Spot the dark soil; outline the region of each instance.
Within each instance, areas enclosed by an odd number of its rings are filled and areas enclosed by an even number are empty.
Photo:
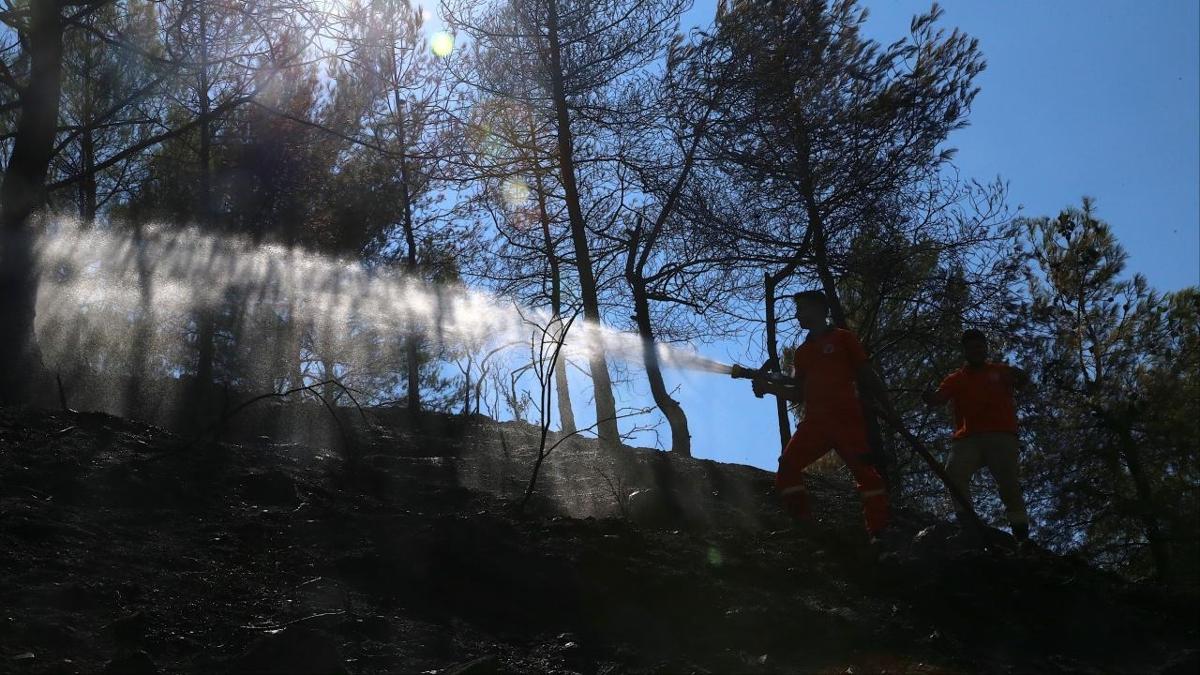
[[[317,447],[254,437],[256,413],[248,411],[226,435],[241,442],[194,441],[148,425],[100,414],[0,409],[0,673],[155,672],[408,673],[690,673],[1197,672],[1200,633],[1196,600],[1121,581],[1072,559],[1041,552],[1013,553],[1001,534],[986,551],[957,544],[951,526],[904,512],[881,560],[867,548],[853,487],[834,477],[813,477],[820,523],[800,528],[777,511],[768,472],[631,448],[607,448],[594,441],[569,441],[552,454],[529,508],[516,508],[531,469],[537,429],[482,419],[372,411],[369,431],[360,423]]]

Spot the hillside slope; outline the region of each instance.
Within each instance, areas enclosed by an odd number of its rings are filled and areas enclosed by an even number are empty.
[[[1124,583],[1067,558],[960,550],[944,541],[948,527],[917,514],[902,514],[895,554],[877,562],[866,552],[853,488],[829,477],[811,481],[822,523],[798,529],[773,508],[770,474],[754,469],[578,440],[562,445],[546,464],[538,498],[522,513],[512,504],[527,482],[537,430],[474,418],[377,412],[350,447],[318,447],[254,437],[255,415],[242,420],[239,443],[198,442],[143,424],[96,413],[0,411],[0,673],[149,672],[555,673],[1196,672],[1199,634],[1195,601]]]

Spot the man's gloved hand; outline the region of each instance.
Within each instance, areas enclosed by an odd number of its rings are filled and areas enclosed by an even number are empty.
[[[768,392],[768,384],[764,378],[757,377],[752,380],[752,391],[756,397],[761,398]]]

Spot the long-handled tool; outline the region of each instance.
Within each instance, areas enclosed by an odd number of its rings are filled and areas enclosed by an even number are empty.
[[[906,441],[909,445],[928,465],[945,486],[953,499],[958,504],[960,513],[965,514],[967,520],[981,537],[986,540],[987,527],[979,517],[970,501],[951,480],[944,467],[933,455],[924,443],[897,420],[885,419]]]

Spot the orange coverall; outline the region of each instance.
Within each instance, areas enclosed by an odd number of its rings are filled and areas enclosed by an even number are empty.
[[[855,478],[863,503],[865,525],[869,534],[875,535],[887,525],[889,517],[888,501],[883,479],[877,469],[866,460],[870,452],[856,381],[859,368],[868,359],[856,336],[851,331],[835,328],[818,335],[813,331],[795,353],[793,375],[803,379],[805,417],[782,453],[776,479],[776,487],[787,511],[798,518],[811,516],[802,471],[832,449],[843,459]]]

